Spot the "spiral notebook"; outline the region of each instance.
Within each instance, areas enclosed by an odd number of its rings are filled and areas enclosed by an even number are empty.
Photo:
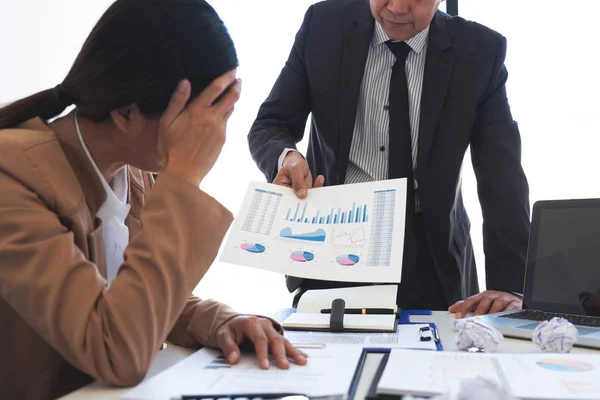
[[[333,300],[338,299],[344,299],[346,309],[358,309],[363,310],[378,309],[389,310],[390,314],[344,314],[343,326],[345,331],[380,332],[394,332],[397,326],[396,299],[397,285],[371,285],[367,286],[333,289],[309,290],[300,298],[296,312],[283,320],[282,325],[287,330],[329,330],[331,314],[322,312],[331,309]]]
[[[397,320],[395,315],[344,315],[344,330],[361,331],[368,331],[373,332],[377,331],[386,332],[394,332]],[[294,313],[283,322],[283,328],[294,330],[316,330],[329,329],[330,325],[330,314]]]

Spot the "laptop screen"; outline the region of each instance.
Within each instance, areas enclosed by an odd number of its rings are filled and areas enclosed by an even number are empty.
[[[526,308],[539,309],[545,311],[600,316],[600,200],[539,201],[534,207],[528,257],[524,302]]]

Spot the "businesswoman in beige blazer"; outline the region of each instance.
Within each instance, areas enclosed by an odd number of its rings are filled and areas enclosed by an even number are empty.
[[[237,57],[231,39],[214,10],[203,0],[117,0],[93,29],[65,80],[54,89],[44,91],[0,109],[0,398],[37,399],[56,398],[97,379],[115,385],[134,385],[142,379],[163,341],[190,347],[206,346],[221,347],[232,363],[238,362],[242,343],[253,344],[262,367],[268,368],[268,351],[272,351],[280,368],[289,367],[288,357],[302,365],[306,357],[283,339],[278,325],[265,317],[241,316],[219,302],[198,299],[190,294],[211,265],[233,217],[229,211],[200,189],[202,180],[214,164],[225,141],[226,123],[239,96],[242,84],[236,78]],[[77,107],[64,117],[51,121],[71,104]],[[160,171],[157,182],[146,171]]]

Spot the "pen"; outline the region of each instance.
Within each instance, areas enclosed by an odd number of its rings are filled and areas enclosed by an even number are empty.
[[[396,313],[396,309],[374,308],[347,308],[344,310],[344,314],[376,314],[391,315]],[[330,314],[332,309],[322,309],[321,312],[323,314]]]

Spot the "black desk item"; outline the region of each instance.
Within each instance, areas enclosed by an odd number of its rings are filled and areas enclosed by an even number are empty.
[[[389,352],[382,359],[375,375],[372,381],[366,396],[365,399],[368,400],[396,400],[402,398],[397,396],[377,395],[377,386],[382,376],[388,361],[389,357]]]
[[[362,353],[357,365],[352,381],[351,385],[348,392],[348,400],[359,400],[356,397],[359,382],[363,373],[364,365],[369,354],[377,353],[381,353],[385,354],[384,357],[386,363],[389,356],[390,349],[381,348],[379,349],[369,349],[365,348]],[[378,376],[377,381],[378,382],[383,372],[383,369],[379,372],[380,365],[377,372],[376,377]],[[369,391],[370,393],[371,388],[370,386]]]
[[[437,346],[438,345],[440,344],[440,337],[436,326],[427,326],[429,327],[424,327],[420,328],[420,332],[421,336],[420,340],[423,342],[424,341],[429,341],[434,340]]]
[[[381,394],[377,394],[377,386],[382,376],[388,361],[391,349],[385,348],[364,348],[358,363],[356,369],[348,394],[347,400],[360,400],[356,398],[359,383],[362,377],[365,363],[369,354],[384,354],[370,384],[365,399],[368,400],[398,400],[402,399],[402,396],[387,395]],[[431,351],[429,350],[421,350],[424,351]]]
[[[342,332],[344,329],[344,321],[345,301],[340,298],[333,300],[331,309],[330,320],[330,330],[333,332]]]
[[[331,309],[322,309],[320,314],[330,314],[329,325],[324,324],[318,327],[305,327],[293,326],[292,324],[286,325],[286,318],[293,314],[293,309],[286,310],[277,317],[287,331],[310,331],[345,332],[350,332],[365,333],[370,332],[389,333],[396,332],[398,322],[398,318],[394,318],[393,324],[390,324],[389,329],[375,329],[377,328],[361,329],[350,326],[346,326],[344,319],[344,314],[373,315],[377,314],[394,316],[395,309],[372,309],[375,310],[382,310],[386,311],[391,310],[391,312],[380,313],[368,312],[363,313],[361,309],[345,309],[345,300],[338,298],[332,301]],[[360,310],[360,312],[349,311],[347,310]]]
[[[345,314],[352,314],[373,315],[391,315],[396,313],[396,309],[380,308],[346,308],[344,311]],[[323,314],[327,314],[331,313],[331,309],[322,309],[321,312]]]
[[[249,393],[247,394],[238,394],[198,395],[184,395],[179,398],[181,400],[343,400],[343,396],[325,396],[309,397],[303,394],[285,393],[267,393],[263,394],[259,393]]]

